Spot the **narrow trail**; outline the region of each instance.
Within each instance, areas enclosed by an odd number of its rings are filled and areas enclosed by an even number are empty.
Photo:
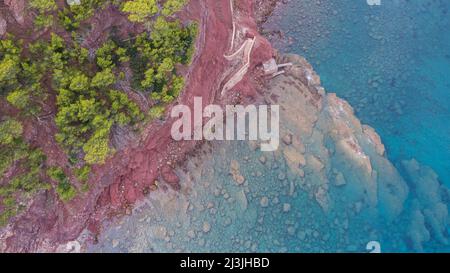
[[[232,17],[232,25],[233,29],[231,43],[229,51],[232,51],[234,47],[234,41],[236,33],[236,26],[234,18],[234,9],[233,0],[230,0],[230,9]]]
[[[244,77],[247,73],[250,66],[251,60],[251,55],[254,45],[256,41],[256,37],[252,38],[254,39],[247,39],[244,43],[244,53],[242,59],[247,61],[243,64],[243,65],[227,82],[224,86],[221,92],[221,96],[222,96],[227,92],[230,90],[240,82]]]
[[[238,60],[244,63],[223,86],[221,93],[222,97],[242,80],[247,72],[250,66],[251,60],[251,56],[257,37],[252,38],[247,38],[239,48],[235,52],[228,55],[224,54],[225,59],[228,61]],[[234,9],[233,0],[230,0],[230,6],[233,31],[231,39],[230,52],[234,49],[235,40],[236,38],[237,26],[235,18],[235,13]],[[246,34],[245,31],[244,29],[244,34]]]

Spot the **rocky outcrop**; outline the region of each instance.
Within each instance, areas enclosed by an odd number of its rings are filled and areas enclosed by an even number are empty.
[[[263,24],[271,14],[273,10],[277,4],[280,0],[256,0],[256,7],[255,14],[256,20],[259,26]]]
[[[0,15],[0,37],[4,35],[6,33],[7,27],[7,21],[3,18],[1,14]]]
[[[180,189],[180,183],[179,185],[180,180],[176,174],[170,166],[166,165],[161,168],[161,176],[164,181],[165,182],[170,185],[173,189],[178,190]]]
[[[25,0],[4,0],[4,2],[9,8],[17,23],[21,25],[25,23],[25,7],[26,3]]]
[[[290,135],[289,141],[284,141],[280,152],[285,159],[292,172],[299,176],[299,186],[310,193],[325,211],[333,209],[332,186],[339,187],[341,192],[352,202],[354,207],[367,208],[371,211],[383,211],[383,217],[392,220],[401,213],[408,191],[407,185],[390,162],[384,156],[384,147],[375,131],[367,125],[363,125],[355,116],[352,107],[345,101],[340,99],[334,94],[326,94],[320,83],[320,79],[304,58],[294,55],[279,56],[278,63],[292,62],[293,66],[286,69],[286,73],[273,80],[269,85],[268,91],[265,95],[266,101],[272,104],[279,104],[282,109],[280,116],[281,124],[280,135]]]

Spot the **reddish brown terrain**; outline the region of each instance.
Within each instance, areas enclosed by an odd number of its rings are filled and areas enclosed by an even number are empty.
[[[130,213],[134,204],[152,191],[163,190],[168,187],[178,188],[179,179],[173,171],[174,166],[183,162],[186,155],[194,152],[198,142],[190,141],[175,142],[169,133],[174,119],[167,118],[163,121],[156,121],[148,125],[143,131],[140,139],[131,141],[103,165],[93,167],[89,183],[90,191],[79,195],[71,202],[63,203],[57,199],[54,191],[45,191],[38,194],[25,212],[17,216],[10,225],[0,231],[0,252],[56,251],[58,246],[78,238],[81,232],[87,228],[90,232],[94,241],[100,230],[101,222],[110,217]],[[197,50],[192,63],[186,73],[186,88],[176,103],[192,106],[194,96],[202,96],[204,104],[210,103],[223,104],[227,102],[246,103],[253,100],[262,84],[260,65],[272,57],[274,52],[267,40],[258,33],[254,18],[255,4],[252,0],[238,1],[232,14],[229,0],[193,0],[179,16],[183,21],[194,20],[199,21],[200,31],[196,46]],[[39,144],[52,162],[67,161],[66,157],[54,140],[56,128],[53,121],[48,120],[39,126],[29,124],[26,130],[29,139]],[[244,62],[244,57],[229,62],[224,56],[236,51],[246,39],[256,37],[255,44],[250,55],[250,67],[242,80],[233,88],[222,96],[221,91],[225,83],[240,69]],[[9,11],[4,13],[8,30],[16,28],[17,24],[23,28],[27,26],[27,15],[23,8],[23,0],[7,1],[0,7]],[[85,46],[91,46],[109,28],[122,22],[114,20],[115,13],[108,10],[92,18],[93,31]],[[236,27],[236,34],[233,48],[230,48],[233,32],[233,19]],[[166,116],[171,112],[168,108]]]

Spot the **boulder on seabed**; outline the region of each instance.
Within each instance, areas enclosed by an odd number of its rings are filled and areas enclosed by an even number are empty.
[[[411,193],[414,197],[414,205],[413,212],[410,217],[410,224],[408,234],[416,251],[422,251],[422,244],[428,241],[432,238],[444,245],[448,245],[449,241],[446,230],[450,222],[447,203],[442,197],[445,186],[441,184],[436,173],[429,167],[420,165],[415,159],[402,162],[404,168],[408,175],[410,182],[414,187],[412,187],[413,192]]]

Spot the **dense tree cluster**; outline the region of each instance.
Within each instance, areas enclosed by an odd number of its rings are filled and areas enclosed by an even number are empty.
[[[7,96],[7,99],[12,105],[21,110],[26,114],[31,114],[35,115],[40,111],[39,102],[44,98],[40,82],[43,76],[43,73],[38,62],[33,62],[27,58],[22,58],[21,41],[15,42],[11,36],[0,41],[0,95]]]
[[[5,224],[8,219],[16,214],[18,210],[18,206],[15,200],[24,196],[29,195],[40,189],[49,186],[40,179],[41,166],[45,159],[44,154],[38,149],[31,148],[22,138],[23,130],[22,124],[15,119],[4,117],[0,117],[0,178],[9,170],[14,174],[10,177],[10,181],[1,183],[0,190],[0,225]],[[28,59],[22,57],[22,41],[14,41],[12,35],[0,41],[0,95],[6,99],[11,105],[19,109],[25,116],[29,114],[36,115],[39,111],[39,107],[37,103],[43,96],[41,91],[40,82],[42,75],[38,64],[32,62]]]
[[[0,42],[0,81],[1,93],[4,94],[14,88],[18,87],[18,75],[20,71],[20,50],[14,43],[11,39],[2,39]]]
[[[128,13],[129,15],[128,17],[130,21],[135,22],[144,22],[144,20],[158,13],[158,5],[157,0],[131,0],[133,1],[129,1],[125,2],[122,8],[122,11]]]
[[[168,0],[164,1],[150,0],[132,0],[125,2],[122,6],[122,12],[128,13],[128,17],[130,21],[135,22],[143,22],[151,18],[157,14],[160,13],[165,16],[170,16],[183,9],[183,7],[187,4],[188,0]],[[162,5],[161,10],[159,9]]]
[[[97,50],[97,58],[90,62],[87,57],[87,51],[75,43],[69,48],[64,40],[53,33],[50,43],[36,45],[33,49],[35,53],[44,56],[44,61],[52,72],[54,88],[58,91],[57,100],[58,112],[55,120],[60,132],[55,137],[67,150],[75,162],[78,153],[83,152],[85,162],[89,164],[103,163],[112,152],[109,146],[110,131],[113,125],[117,124],[122,126],[135,123],[143,119],[143,115],[136,104],[130,100],[126,94],[113,88],[117,78],[116,66],[127,59],[123,51],[110,40]]]
[[[60,22],[66,29],[71,31],[77,29],[80,25],[81,22],[91,17],[97,9],[101,8],[105,6],[109,3],[114,3],[119,1],[117,0],[80,0],[80,4],[74,4],[64,8],[58,12],[58,17]]]
[[[174,14],[179,11],[187,4],[188,0],[167,0],[164,4],[162,10],[162,14],[166,16],[170,16]]]
[[[39,30],[41,34],[37,40],[24,42],[8,34],[0,40],[0,102],[9,104],[14,111],[1,112],[0,123],[0,225],[4,224],[21,209],[20,203],[38,190],[51,188],[52,182],[56,193],[62,201],[67,202],[73,199],[79,191],[87,190],[92,164],[103,164],[114,151],[110,144],[111,131],[117,126],[137,129],[143,121],[161,118],[164,114],[167,105],[178,96],[184,87],[184,78],[177,73],[177,67],[190,64],[194,48],[194,42],[198,31],[196,23],[185,25],[171,17],[182,9],[189,0],[82,0],[80,5],[68,5],[56,0],[31,0],[26,3],[34,16],[34,30]],[[129,20],[138,23],[146,22],[147,31],[137,35],[130,33],[130,37],[119,37],[113,33],[97,48],[88,49],[81,46],[87,27],[86,20],[97,10],[112,4],[120,9]],[[25,140],[23,122],[29,119],[40,123],[44,115],[49,121],[53,115],[58,131],[55,136],[56,140],[67,153],[70,164],[62,168],[58,165],[47,169],[45,153]],[[136,92],[147,95],[153,106],[145,113],[122,87],[124,82],[131,85]],[[131,68],[131,78],[124,73]],[[55,112],[48,113],[49,108]]]
[[[40,12],[44,12],[53,11],[57,9],[57,4],[56,6],[55,0],[30,0],[29,4],[31,8],[35,8],[36,9]]]
[[[41,189],[46,189],[50,186],[42,180],[40,176],[41,171],[41,167],[44,163],[45,157],[41,150],[32,148],[24,142],[22,136],[23,132],[23,128],[20,122],[10,118],[0,121],[0,178],[8,171],[13,174],[9,182],[4,182],[0,184],[0,226],[6,224],[8,219],[16,214],[20,208],[16,200],[24,198],[31,195],[35,192]]]
[[[151,33],[143,33],[139,35],[131,46],[132,56],[131,63],[134,73],[134,87],[141,90],[148,90],[151,94],[151,98],[157,101],[170,102],[179,95],[184,86],[184,79],[176,74],[176,64],[188,64],[191,60],[193,49],[193,45],[197,32],[197,24],[192,24],[186,27],[182,27],[179,21],[170,22],[159,16],[154,25]]]
[[[37,11],[37,15],[34,22],[37,27],[39,28],[43,28],[51,26],[53,23],[53,16],[51,13],[57,9],[57,5],[55,1],[56,0],[30,0],[29,4],[30,8],[34,9]]]
[[[94,61],[88,57],[88,50],[80,46],[74,37],[69,43],[61,37],[52,33],[49,43],[40,41],[29,46],[32,56],[44,58],[41,70],[52,72],[53,86],[57,93],[58,112],[55,120],[59,130],[56,138],[68,152],[73,163],[78,161],[81,151],[84,155],[83,160],[88,164],[104,163],[112,151],[109,146],[110,131],[115,124],[122,126],[133,124],[145,118],[137,105],[124,93],[115,87],[122,65],[129,62],[133,72],[133,85],[136,89],[148,92],[153,100],[157,102],[168,103],[178,96],[184,86],[184,79],[176,74],[176,65],[189,63],[193,50],[193,44],[197,31],[196,23],[185,27],[178,21],[168,21],[162,16],[157,16],[149,33],[145,32],[126,42],[109,40],[96,50]],[[145,13],[147,17],[158,13],[157,1],[136,0],[123,3],[122,11],[130,12],[130,20],[140,21],[141,14],[131,12],[137,8]],[[107,2],[99,0],[86,0],[63,11],[76,21],[85,19],[77,16],[78,12],[85,15],[90,12],[80,10],[92,10]],[[22,90],[16,90],[8,95],[8,101],[19,108],[27,108],[27,102],[22,99],[26,93]],[[186,1],[166,1],[163,6],[174,11],[181,9]],[[35,6],[44,12],[54,9],[50,4],[46,5],[44,0],[39,0]],[[75,30],[78,25],[69,24]]]

